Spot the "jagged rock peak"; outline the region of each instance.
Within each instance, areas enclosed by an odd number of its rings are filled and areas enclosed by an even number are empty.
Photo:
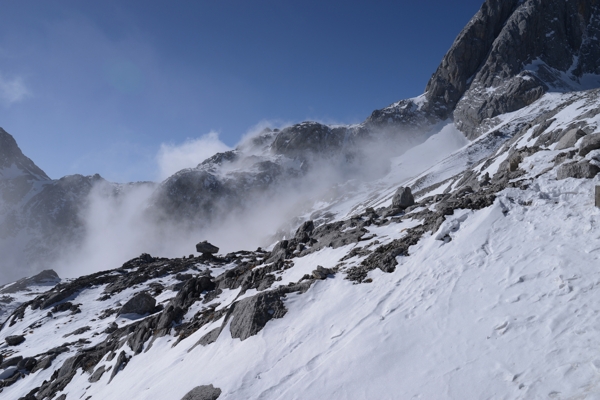
[[[442,118],[447,117],[467,89],[473,77],[487,56],[490,48],[504,25],[508,17],[514,10],[519,0],[489,0],[484,3],[479,11],[462,30],[428,83],[426,87],[426,97],[431,103],[432,108],[438,112]]]
[[[26,174],[31,175],[40,180],[50,180],[46,173],[42,170],[30,159],[23,154],[13,136],[0,127],[0,179],[11,179],[16,177],[12,175],[21,175]],[[13,171],[14,165],[17,170]]]
[[[600,86],[600,57],[600,0],[487,0],[478,12],[458,36],[426,87],[427,110],[443,119],[453,115],[457,125],[469,138],[475,138],[481,133],[479,128],[485,120],[501,114],[517,110],[532,103],[549,91],[566,91],[586,89]]]

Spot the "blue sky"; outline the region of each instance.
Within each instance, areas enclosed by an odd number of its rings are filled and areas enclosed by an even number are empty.
[[[279,124],[313,120],[337,123],[359,123],[373,111],[401,99],[419,95],[457,34],[481,6],[482,0],[362,1],[267,0],[171,1],[136,0],[68,1],[3,1],[0,17],[0,125],[15,137],[23,151],[53,178],[75,173],[88,174],[99,173],[111,181],[154,180],[160,178],[160,154],[176,155],[178,147],[209,134],[208,150],[235,145],[240,137],[261,123]]]

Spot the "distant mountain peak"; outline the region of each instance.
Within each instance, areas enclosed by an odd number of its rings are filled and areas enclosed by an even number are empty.
[[[28,176],[34,180],[50,180],[50,179],[43,170],[38,167],[32,160],[25,156],[17,144],[13,136],[0,127],[0,180],[8,180],[16,178],[20,176]]]

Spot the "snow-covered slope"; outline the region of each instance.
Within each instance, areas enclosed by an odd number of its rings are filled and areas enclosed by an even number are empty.
[[[600,90],[546,96],[524,110],[501,116],[489,132],[469,143],[450,125],[421,145],[395,159],[389,174],[377,181],[346,192],[348,196],[318,203],[319,214],[330,214],[326,221],[304,224],[293,237],[268,251],[238,252],[212,258],[159,259],[144,255],[116,269],[68,281],[18,307],[0,331],[2,338],[21,334],[26,340],[17,346],[1,345],[4,367],[1,396],[18,399],[32,391],[32,398],[80,398],[181,399],[192,390],[219,393],[219,399],[395,398],[563,398],[595,398],[600,392],[600,359],[597,312],[600,307],[598,264],[599,212],[594,206],[594,189],[599,177],[556,179],[560,169],[572,163],[596,163],[600,148],[590,151],[582,138],[560,151],[557,143],[574,125],[591,132],[584,136],[594,139],[600,120],[597,107]],[[390,204],[395,189],[402,183],[413,186],[417,203],[401,213]],[[141,291],[149,294],[157,301],[141,315],[116,312]],[[25,357],[18,369],[10,366],[17,357]],[[401,167],[407,163],[415,168],[411,171]]]
[[[600,399],[599,273],[600,159],[600,90],[572,86],[559,91],[546,80],[541,91],[518,80],[535,79],[522,71],[541,73],[541,61],[564,79],[580,83],[597,72],[596,48],[589,50],[599,21],[597,1],[488,0],[456,41],[430,83],[428,94],[375,111],[362,125],[331,126],[307,122],[250,138],[233,151],[219,154],[164,181],[150,197],[151,218],[195,223],[209,213],[223,226],[212,225],[207,237],[226,252],[169,258],[144,253],[119,267],[106,253],[106,243],[89,242],[103,271],[58,282],[54,272],[0,288],[0,316],[6,318],[0,328],[0,398],[29,400],[114,399],[207,400],[246,399]],[[255,236],[277,228],[275,214],[287,216],[287,222],[262,249],[229,251],[237,235]],[[189,253],[198,237],[174,229],[164,231],[165,245]],[[460,112],[448,120],[458,102],[480,116],[469,121],[468,141],[458,128],[466,126]],[[544,18],[555,15],[562,30],[553,35],[536,35],[545,31]],[[499,67],[519,90],[512,92],[489,74]],[[23,169],[2,169],[10,179],[33,167],[23,161]],[[120,233],[107,247],[134,243]],[[248,211],[254,212],[258,224],[248,224]],[[33,181],[49,186],[38,172]],[[135,226],[149,237],[147,224]],[[91,256],[77,261],[88,268]],[[512,33],[523,31],[522,40]]]

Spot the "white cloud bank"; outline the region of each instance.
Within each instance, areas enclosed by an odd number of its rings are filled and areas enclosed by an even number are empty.
[[[21,77],[15,77],[11,79],[7,78],[0,73],[0,101],[6,105],[10,105],[21,101],[28,97],[30,93],[23,80]]]
[[[159,173],[158,179],[162,181],[182,169],[195,167],[207,158],[219,152],[231,150],[232,149],[219,139],[219,134],[215,132],[210,132],[197,139],[189,139],[180,145],[162,143],[156,157],[158,165]]]

